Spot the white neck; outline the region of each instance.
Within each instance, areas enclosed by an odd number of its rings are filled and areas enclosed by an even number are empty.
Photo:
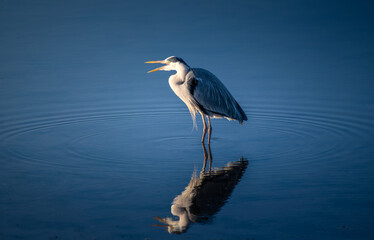
[[[184,79],[184,78],[188,72],[190,68],[186,65],[182,63],[178,63],[177,65],[176,63],[175,70],[177,71],[176,75],[177,75],[181,78],[179,79]]]

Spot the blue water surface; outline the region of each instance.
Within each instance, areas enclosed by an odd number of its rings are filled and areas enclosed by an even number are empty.
[[[374,191],[374,56],[374,4],[368,1],[84,1],[18,1],[0,0],[0,239],[373,239]],[[211,145],[212,167],[209,173],[209,156],[204,173],[204,149],[200,142],[203,126],[198,116],[195,130],[185,104],[171,91],[167,80],[171,72],[145,73],[155,67],[143,62],[151,60],[160,60],[172,55],[181,57],[192,67],[206,68],[219,77],[246,112],[249,120],[242,125],[224,120],[212,120],[213,132]],[[188,224],[178,232],[160,218],[181,223],[174,205],[189,212]]]

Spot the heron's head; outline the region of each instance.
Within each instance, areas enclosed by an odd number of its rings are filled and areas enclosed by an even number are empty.
[[[164,66],[154,69],[148,72],[149,73],[161,70],[165,71],[169,71],[173,70],[177,71],[180,69],[187,69],[189,68],[182,58],[172,56],[170,57],[169,57],[164,60],[151,61],[145,62],[148,63],[158,63],[165,64]]]

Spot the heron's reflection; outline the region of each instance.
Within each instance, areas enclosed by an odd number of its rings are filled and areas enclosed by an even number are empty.
[[[239,181],[243,175],[247,167],[248,161],[242,158],[237,161],[227,163],[226,167],[214,168],[212,170],[212,156],[210,147],[208,144],[208,153],[203,143],[204,161],[203,168],[199,175],[194,171],[193,175],[189,183],[185,189],[181,194],[174,198],[171,208],[171,213],[176,217],[168,217],[164,218],[156,217],[157,220],[167,225],[155,225],[158,226],[163,226],[167,227],[169,233],[178,234],[186,232],[190,224],[195,222],[202,223],[206,223],[212,220],[213,217],[227,201]],[[206,169],[207,159],[209,159],[209,169],[207,172]]]

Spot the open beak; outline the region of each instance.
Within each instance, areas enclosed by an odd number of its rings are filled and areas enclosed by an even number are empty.
[[[157,227],[170,227],[167,225],[153,224],[152,224],[152,226]]]
[[[161,222],[161,223],[165,223],[166,225],[166,223],[165,219],[163,219],[158,216],[154,217],[154,219],[155,219]]]
[[[148,61],[144,63],[158,63],[167,64],[163,66],[152,70],[147,72],[149,73],[154,72],[160,70],[162,70],[167,67],[169,63],[164,60],[161,60],[157,61]]]

